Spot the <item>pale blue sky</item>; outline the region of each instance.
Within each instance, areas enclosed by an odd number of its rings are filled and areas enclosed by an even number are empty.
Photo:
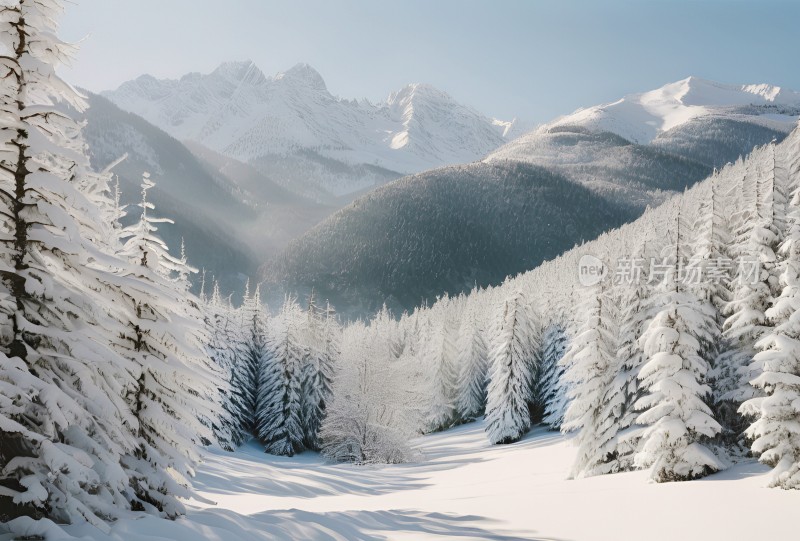
[[[800,89],[800,2],[791,0],[616,0],[608,2],[509,0],[431,0],[371,1],[340,0],[69,0],[60,35],[72,41],[88,36],[71,70],[64,71],[69,81],[95,91],[108,89],[146,72],[159,77],[177,77],[189,71],[209,72],[222,61],[252,58],[268,75],[307,61],[323,75],[332,93],[348,98],[363,97],[376,101],[409,82],[429,82],[488,115],[506,119],[516,117],[540,122],[583,106],[616,99],[627,93],[651,89],[691,75],[732,83],[770,83]]]

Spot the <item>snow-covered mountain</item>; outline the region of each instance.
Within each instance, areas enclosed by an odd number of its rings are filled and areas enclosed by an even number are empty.
[[[677,156],[707,168],[718,168],[747,154],[756,146],[785,137],[797,124],[800,113],[800,92],[766,84],[744,85],[727,85],[692,76],[651,91],[632,94],[612,103],[583,108],[544,124],[504,145],[484,158],[487,163],[514,161],[535,164],[555,169],[596,192],[626,200],[641,207],[661,203],[669,190],[679,189],[685,179],[677,177],[665,178],[666,169],[646,164],[654,153]]]
[[[404,175],[444,165],[469,162],[479,159],[500,146],[520,130],[518,123],[489,119],[430,85],[411,84],[392,94],[382,103],[342,99],[331,94],[319,73],[304,63],[271,77],[265,76],[251,61],[223,63],[210,74],[189,73],[178,80],[160,80],[146,74],[103,94],[123,109],[137,114],[181,140],[193,141],[220,153],[253,165],[289,189],[318,198],[347,195]]]
[[[800,109],[800,92],[767,84],[730,85],[694,77],[690,77],[647,92],[631,94],[615,102],[581,109],[541,126],[537,131],[542,132],[558,127],[570,127],[581,126],[593,132],[608,132],[616,134],[634,143],[647,144],[659,135],[698,118],[712,116],[722,116],[735,119],[744,118],[771,128],[789,132],[794,126]]]
[[[399,313],[444,293],[457,294],[477,285],[499,285],[507,276],[531,268],[582,241],[590,239],[639,215],[649,206],[654,207],[711,174],[716,169],[747,155],[757,146],[783,140],[796,124],[800,110],[800,94],[767,85],[731,86],[690,78],[653,91],[629,96],[613,104],[588,108],[558,119],[509,142],[487,156],[482,162],[443,168],[409,176],[363,196],[303,235],[263,267],[266,280],[302,291],[313,288],[336,300],[339,310],[364,315],[386,303]]]

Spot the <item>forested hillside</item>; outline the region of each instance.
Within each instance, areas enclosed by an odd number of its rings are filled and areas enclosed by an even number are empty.
[[[313,287],[336,302],[345,316],[368,315],[385,303],[399,313],[444,294],[456,295],[476,286],[498,285],[508,276],[528,270],[574,246],[639,216],[650,205],[657,205],[712,173],[714,168],[750,151],[756,145],[782,140],[786,133],[744,121],[701,118],[664,133],[649,145],[636,145],[612,133],[592,133],[581,127],[561,125],[521,137],[489,156],[484,162],[436,170],[405,178],[361,198],[296,240],[264,266],[264,277],[280,291],[308,292]]]
[[[440,169],[398,181],[363,197],[290,245],[277,260],[266,267],[270,281],[299,287],[304,294],[314,288],[324,297],[359,314],[371,314],[385,302],[397,311],[420,304],[438,292],[470,290],[473,286],[495,283],[507,275],[533,268],[546,259],[555,257],[566,248],[634,218],[639,210],[629,205],[593,195],[591,191],[541,167],[510,162],[494,164],[475,164]],[[584,209],[579,213],[570,211],[574,208]]]

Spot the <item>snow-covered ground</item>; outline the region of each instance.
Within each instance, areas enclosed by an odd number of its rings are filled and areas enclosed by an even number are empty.
[[[509,446],[490,446],[484,437],[482,423],[475,423],[419,439],[422,456],[415,464],[369,467],[327,464],[311,452],[290,459],[267,456],[255,444],[234,453],[212,452],[199,470],[196,485],[205,502],[194,502],[187,517],[174,522],[148,517],[135,517],[117,522],[108,535],[89,527],[52,528],[48,539],[86,539],[132,541],[172,540],[257,541],[270,539],[358,541],[376,539],[407,540],[509,540],[518,539],[615,541],[632,540],[705,540],[768,539],[772,541],[797,539],[795,514],[800,504],[800,492],[764,488],[770,476],[767,468],[751,460],[700,481],[657,485],[648,483],[646,471],[567,481],[566,477],[575,449],[559,434],[537,429],[520,442]],[[11,537],[0,535],[0,541],[7,541]]]

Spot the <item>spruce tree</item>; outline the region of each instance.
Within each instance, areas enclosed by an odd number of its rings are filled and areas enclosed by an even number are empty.
[[[239,422],[245,439],[249,436],[258,437],[257,424],[258,397],[260,390],[262,369],[267,353],[269,326],[268,310],[261,302],[259,284],[251,294],[247,290],[237,318],[239,331],[238,336],[233,339],[236,361],[233,374],[233,392],[237,397],[237,406],[236,417]]]
[[[561,361],[566,351],[568,344],[567,335],[562,326],[558,324],[551,324],[545,330],[542,343],[543,349],[541,357],[543,367],[538,392],[543,408],[543,414],[542,421],[553,430],[560,430],[568,404],[568,389],[566,380],[564,376],[565,368]]]
[[[328,303],[326,307],[318,307],[315,295],[313,291],[308,301],[306,325],[307,356],[303,367],[301,388],[302,396],[302,420],[305,447],[315,450],[320,450],[319,431],[324,418],[327,405],[330,401],[332,394],[332,383],[335,365],[338,355],[338,329],[333,308]]]
[[[215,280],[211,296],[204,304],[203,311],[206,317],[208,341],[206,345],[206,351],[208,355],[231,385],[220,390],[223,402],[223,410],[220,414],[218,425],[215,431],[216,438],[224,449],[232,451],[243,442],[244,438],[242,423],[239,417],[241,406],[234,377],[238,360],[236,356],[235,341],[237,337],[235,324],[230,303],[222,300],[218,284]]]
[[[531,361],[536,355],[530,311],[525,295],[519,289],[504,302],[502,317],[492,341],[486,411],[486,432],[490,442],[494,444],[505,444],[517,441],[525,435],[530,427],[530,418],[528,406],[532,384]]]
[[[783,488],[800,488],[800,355],[800,277],[800,188],[793,195],[788,218],[791,230],[779,249],[786,262],[781,278],[783,289],[780,296],[766,314],[774,327],[755,344],[758,351],[753,360],[751,371],[758,374],[750,383],[765,394],[750,399],[741,406],[741,412],[754,420],[747,430],[747,436],[752,439],[752,449],[762,462],[774,468],[771,485]]]
[[[457,356],[456,365],[459,369],[457,382],[456,403],[457,416],[466,421],[472,421],[483,415],[486,404],[487,366],[488,362],[486,345],[473,310],[468,310],[460,327],[457,344]]]
[[[128,398],[138,423],[139,444],[134,455],[126,464],[132,477],[131,485],[141,505],[153,507],[167,516],[175,516],[186,511],[179,498],[188,498],[192,494],[189,480],[199,459],[197,445],[215,442],[214,429],[222,402],[220,391],[227,384],[201,347],[208,340],[203,335],[202,318],[194,301],[189,301],[180,280],[181,273],[186,271],[184,263],[170,254],[167,246],[157,235],[157,224],[172,222],[167,219],[153,217],[150,212],[155,208],[147,199],[147,193],[154,185],[146,172],[142,181],[142,199],[138,206],[141,212],[138,221],[122,230],[121,237],[125,241],[120,253],[133,264],[130,277],[135,278],[128,289],[130,313],[122,354],[137,365],[137,381]]]
[[[622,290],[619,317],[619,333],[614,370],[615,375],[606,394],[603,415],[607,416],[610,422],[616,423],[617,436],[611,453],[612,461],[616,463],[610,468],[614,471],[625,471],[633,468],[633,458],[640,434],[634,425],[638,414],[634,407],[635,402],[644,395],[639,379],[639,373],[645,360],[642,347],[639,340],[652,316],[651,288],[644,276]]]
[[[640,340],[645,360],[638,376],[646,394],[636,402],[635,408],[640,411],[636,422],[643,427],[640,445],[633,461],[637,467],[651,467],[651,479],[660,482],[695,479],[722,469],[723,465],[705,443],[718,434],[721,428],[707,403],[710,398],[710,389],[706,383],[709,364],[702,356],[702,342],[713,340],[714,314],[708,305],[682,286],[679,275],[679,258],[674,258],[672,266],[655,293],[654,305],[658,311],[648,325]]]
[[[616,332],[616,309],[604,280],[583,291],[586,299],[582,307],[583,323],[577,332],[562,360],[562,364],[566,367],[565,379],[570,383],[570,403],[564,417],[562,432],[576,432],[577,456],[571,472],[572,477],[595,475],[613,471],[613,456],[617,432],[615,426],[608,426],[611,420],[604,416],[604,400],[615,374]]]
[[[743,402],[759,394],[758,390],[747,383],[758,375],[751,372],[753,358],[756,353],[755,343],[766,330],[768,325],[765,313],[771,300],[777,269],[777,262],[774,250],[778,238],[773,221],[773,197],[771,193],[772,180],[766,181],[760,173],[765,159],[771,164],[771,153],[763,149],[757,149],[748,161],[739,196],[739,212],[732,217],[737,227],[735,239],[731,253],[737,260],[731,297],[724,310],[727,317],[723,324],[723,343],[727,348],[718,355],[713,375],[717,407],[725,426],[725,439],[730,442],[736,441],[747,422],[735,413]]]
[[[86,105],[80,96],[57,76],[56,67],[67,60],[73,48],[56,38],[56,21],[63,8],[58,0],[17,0],[0,5],[0,135],[0,330],[0,522],[21,515],[50,518],[64,523],[83,518],[104,529],[103,519],[115,518],[130,500],[128,476],[120,462],[135,449],[134,420],[122,395],[133,383],[133,366],[109,347],[119,329],[110,314],[116,314],[120,279],[109,270],[124,265],[109,252],[110,235],[103,221],[103,211],[89,193],[95,182],[105,183],[108,179],[90,172],[79,125],[55,103],[60,100],[80,112]]]
[[[439,323],[435,323],[428,338],[428,345],[426,350],[425,363],[430,372],[430,400],[427,406],[427,430],[431,432],[442,430],[451,427],[457,420],[457,413],[455,401],[456,381],[455,363],[456,359],[456,346],[454,342],[454,324],[451,320],[449,314],[442,314],[443,318]]]
[[[271,454],[291,456],[303,450],[304,434],[302,423],[302,407],[301,384],[303,364],[308,354],[306,347],[303,343],[303,312],[293,298],[287,298],[278,316],[274,319],[260,373],[259,390],[257,400],[256,427],[257,433],[267,452]]]

